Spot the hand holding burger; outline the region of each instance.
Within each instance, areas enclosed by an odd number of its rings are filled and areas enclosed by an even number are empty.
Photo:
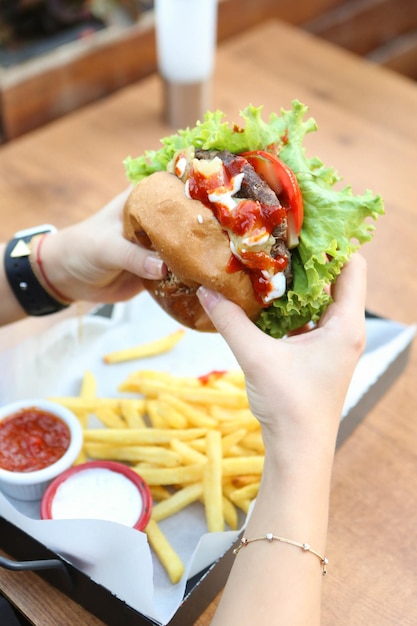
[[[199,330],[215,330],[195,295],[200,284],[219,292],[242,307],[250,318],[267,333],[277,338],[311,321],[317,321],[331,300],[326,286],[333,282],[343,266],[360,244],[371,239],[374,226],[365,219],[383,213],[382,199],[368,191],[363,196],[354,196],[349,186],[337,192],[333,187],[339,179],[333,170],[325,167],[317,158],[307,159],[302,143],[305,134],[317,128],[313,120],[302,121],[307,108],[296,100],[289,111],[282,111],[280,116],[272,115],[268,124],[261,119],[261,109],[250,106],[242,111],[245,127],[231,126],[222,122],[223,115],[219,112],[206,114],[204,122],[163,140],[164,147],[135,159],[128,158],[125,163],[129,178],[136,184],[125,205],[124,218],[125,236],[159,253],[168,268],[168,274],[161,280],[145,281],[145,287],[162,307],[183,325]]]

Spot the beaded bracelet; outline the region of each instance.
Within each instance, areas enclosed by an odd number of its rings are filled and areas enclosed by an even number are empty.
[[[249,544],[257,541],[261,541],[265,540],[269,542],[276,541],[288,544],[297,547],[306,552],[309,552],[318,558],[322,567],[323,576],[327,574],[327,569],[328,559],[312,549],[308,543],[301,543],[282,537],[273,535],[272,533],[266,533],[266,535],[257,538],[249,539],[242,537],[240,543],[233,551],[234,554],[237,555],[241,549]]]

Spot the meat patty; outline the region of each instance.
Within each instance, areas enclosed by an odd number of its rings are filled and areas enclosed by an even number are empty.
[[[257,173],[250,163],[247,162],[243,168],[244,177],[241,185],[241,189],[237,192],[235,197],[240,198],[245,198],[258,201],[267,206],[281,206],[280,202],[275,193],[261,177]],[[226,150],[221,151],[213,150],[207,150],[197,149],[194,156],[198,159],[203,159],[212,160],[217,156],[226,166],[236,158],[236,155]]]
[[[243,168],[244,177],[240,189],[235,196],[237,198],[244,198],[257,201],[266,206],[282,206],[276,194],[262,178],[257,173],[251,164],[246,163]],[[291,254],[287,246],[287,221],[285,218],[274,230],[272,234],[275,239],[275,243],[271,250],[271,257],[283,256],[287,257],[288,263],[284,271],[287,283],[287,288],[292,284],[293,276],[291,258]],[[236,155],[226,150],[209,150],[197,149],[194,156],[198,159],[212,160],[217,156],[226,166],[236,158]]]

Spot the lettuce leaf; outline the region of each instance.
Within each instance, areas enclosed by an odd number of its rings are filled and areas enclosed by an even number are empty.
[[[295,172],[302,193],[304,205],[304,218],[299,245],[292,252],[294,279],[292,287],[285,295],[263,311],[257,323],[264,332],[278,338],[310,321],[316,322],[332,299],[324,288],[336,279],[342,267],[361,245],[372,239],[376,218],[384,213],[383,200],[368,189],[361,195],[354,195],[350,186],[336,188],[341,179],[332,167],[326,167],[317,157],[307,158],[303,144],[304,136],[317,130],[316,122],[311,118],[304,119],[309,108],[295,99],[290,110],[282,109],[280,115],[272,114],[267,122],[262,119],[262,107],[247,106],[241,113],[244,126],[230,125],[224,121],[224,115],[221,111],[207,112],[203,122],[198,122],[195,127],[183,129],[161,141],[162,147],[155,151],[148,151],[136,158],[127,157],[124,162],[127,177],[133,184],[156,171],[164,170],[177,151],[190,145],[204,149],[226,149],[235,153],[251,150],[270,148]]]

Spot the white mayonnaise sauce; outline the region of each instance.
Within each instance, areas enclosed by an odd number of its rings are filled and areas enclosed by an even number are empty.
[[[263,297],[263,302],[266,303],[273,301],[273,300],[281,297],[285,294],[286,290],[286,278],[284,272],[279,272],[271,276],[268,275],[268,273],[264,273],[269,280],[271,290],[268,294]]]
[[[185,196],[190,199],[191,199],[191,197],[189,189],[189,179],[187,179],[185,183]]]
[[[261,246],[267,244],[270,238],[270,236],[266,229],[259,229],[251,231],[241,239],[242,246],[251,248],[249,247]]]
[[[222,186],[214,190],[208,195],[208,199],[215,204],[219,204],[226,207],[230,212],[234,210],[238,203],[233,197],[240,189],[244,177],[244,173],[240,173],[235,176],[231,179],[231,186],[229,187]]]
[[[178,178],[182,178],[184,176],[187,165],[187,160],[185,156],[182,156],[176,161],[175,166],[175,173]]]
[[[52,503],[52,518],[57,519],[97,519],[117,522],[131,527],[135,525],[142,511],[142,498],[135,485],[122,474],[103,468],[92,468],[75,473],[71,476],[58,487]]]
[[[229,237],[229,244],[231,252],[244,265],[250,265],[244,255],[249,252],[264,252],[269,255],[275,240],[265,227],[255,228],[248,230],[241,236],[229,229],[225,229]],[[232,213],[243,199],[234,197],[241,189],[245,174],[241,172],[230,179],[227,184],[220,184],[207,195],[209,201],[213,204],[226,209]],[[269,283],[269,292],[262,295],[263,303],[267,304],[283,296],[286,291],[286,278],[284,272],[274,272],[263,271],[263,276]],[[212,160],[198,159],[193,159],[193,170],[206,178],[217,176],[219,181],[224,181],[224,164],[217,155]],[[191,199],[189,178],[185,183],[185,196]],[[202,215],[197,215],[198,222],[202,223]],[[185,166],[180,166],[179,172],[185,172]],[[178,162],[183,160],[179,157]]]

